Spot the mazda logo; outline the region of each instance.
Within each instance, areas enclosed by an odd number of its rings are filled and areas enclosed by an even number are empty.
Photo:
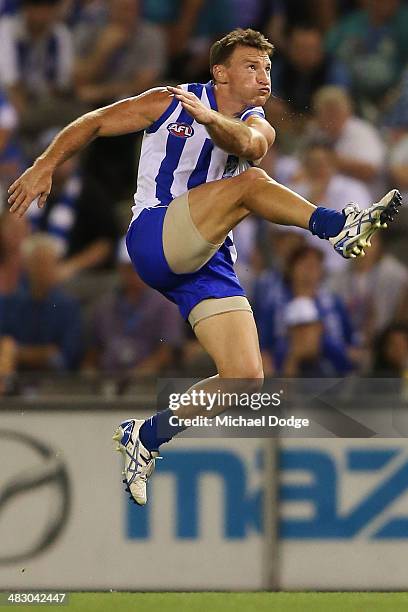
[[[0,442],[2,453],[0,479],[0,528],[9,530],[10,517],[13,539],[11,550],[4,553],[4,546],[0,547],[0,566],[30,559],[46,550],[57,540],[67,523],[71,506],[71,488],[67,470],[63,462],[58,456],[56,449],[29,435],[11,430],[0,429]],[[26,502],[30,507],[25,509],[29,524],[21,524],[21,505]]]

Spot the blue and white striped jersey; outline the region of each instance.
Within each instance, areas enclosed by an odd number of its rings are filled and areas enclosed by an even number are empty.
[[[137,183],[137,190],[134,197],[133,220],[146,208],[157,206],[167,206],[174,198],[199,185],[215,180],[235,175],[247,169],[252,163],[229,154],[214,144],[204,126],[196,122],[175,97],[160,118],[145,131],[142,144]],[[195,94],[207,107],[217,110],[213,82],[205,84],[184,84],[183,88]],[[237,118],[243,120],[252,115],[265,116],[262,107],[249,107]]]

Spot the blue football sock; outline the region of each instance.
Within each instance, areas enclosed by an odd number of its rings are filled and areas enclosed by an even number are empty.
[[[335,210],[322,207],[317,207],[315,211],[312,214],[309,223],[309,228],[312,234],[318,236],[319,238],[326,239],[333,237],[340,233],[345,223],[345,217],[342,213]]]
[[[157,451],[160,445],[169,441],[177,434],[186,429],[185,426],[170,425],[170,417],[175,416],[175,412],[169,408],[169,409],[158,413],[145,421],[140,428],[139,432],[139,436],[142,443],[149,451]]]

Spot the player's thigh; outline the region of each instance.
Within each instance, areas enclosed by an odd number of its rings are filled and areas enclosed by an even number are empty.
[[[257,330],[252,312],[244,310],[229,311],[205,318],[197,323],[194,328],[195,335],[202,346],[213,359],[220,375],[227,378],[262,379],[263,375],[262,360],[259,347],[259,343]]]
[[[237,176],[218,180],[204,184],[190,190],[188,198],[191,217],[194,224],[204,239],[211,243],[222,243],[229,231],[251,213],[244,205],[245,195],[253,180],[259,178],[262,171],[256,168],[252,168]]]

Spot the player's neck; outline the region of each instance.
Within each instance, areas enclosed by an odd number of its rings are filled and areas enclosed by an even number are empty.
[[[218,111],[222,114],[229,117],[235,117],[244,111],[247,106],[242,100],[234,97],[228,89],[219,84],[215,84],[214,89],[215,99],[216,99]]]

